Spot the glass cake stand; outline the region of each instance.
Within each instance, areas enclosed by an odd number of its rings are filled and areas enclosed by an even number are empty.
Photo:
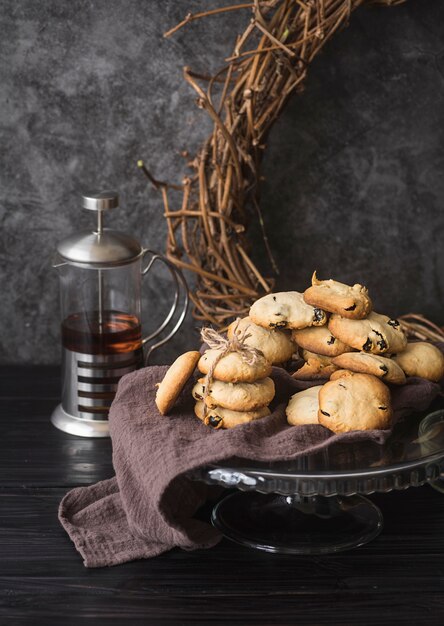
[[[238,543],[264,551],[291,554],[324,554],[342,551],[363,545],[377,536],[383,528],[383,518],[380,509],[363,495],[418,486],[429,483],[444,493],[444,434],[444,408],[423,417],[408,419],[397,425],[387,442],[382,445],[369,441],[335,444],[324,450],[291,461],[264,463],[235,459],[196,469],[190,477],[211,484],[237,489],[222,499],[213,509],[212,522],[226,537]]]

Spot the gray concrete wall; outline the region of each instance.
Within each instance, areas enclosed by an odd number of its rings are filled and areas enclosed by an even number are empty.
[[[137,169],[136,160],[144,157],[159,178],[179,181],[184,171],[180,149],[194,150],[209,129],[204,113],[194,106],[194,95],[182,80],[181,67],[188,64],[197,70],[215,69],[230,50],[236,33],[249,18],[248,12],[216,17],[189,26],[168,41],[161,34],[189,12],[232,2],[117,0],[3,0],[0,7],[0,217],[1,221],[0,266],[0,362],[57,362],[59,358],[58,284],[50,261],[57,242],[64,236],[89,224],[91,216],[80,210],[79,196],[83,188],[113,186],[121,192],[122,210],[109,218],[109,224],[137,235],[145,245],[163,250],[166,231],[161,202]],[[304,95],[293,98],[270,136],[264,167],[266,175],[262,203],[271,243],[281,269],[278,288],[303,289],[315,267],[321,275],[368,284],[378,310],[394,315],[415,309],[444,324],[444,4],[439,0],[410,0],[400,7],[359,9],[349,28],[338,34],[312,66]],[[159,319],[168,298],[167,282],[161,275],[146,289],[147,320]],[[164,363],[197,340],[196,323],[190,317],[180,336],[157,357]],[[260,239],[254,226],[250,236],[258,263],[267,271]]]

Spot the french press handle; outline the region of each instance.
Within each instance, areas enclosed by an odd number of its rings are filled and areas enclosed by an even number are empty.
[[[148,347],[145,354],[145,365],[147,365],[152,352],[169,341],[176,333],[183,322],[187,312],[189,301],[189,297],[187,284],[181,270],[177,267],[163,255],[148,249],[144,249],[142,259],[147,255],[152,255],[146,267],[142,269],[142,275],[145,276],[149,273],[154,264],[158,261],[162,262],[169,270],[174,283],[175,289],[174,297],[172,305],[164,320],[156,330],[142,339],[142,345],[145,346],[159,335],[172,321],[179,309],[179,303],[183,295],[183,304],[178,318],[167,335],[160,340]]]

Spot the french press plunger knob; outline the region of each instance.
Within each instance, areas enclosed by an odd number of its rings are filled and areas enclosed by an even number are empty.
[[[112,191],[83,195],[83,208],[97,213],[96,230],[77,233],[61,241],[57,247],[57,259],[53,266],[59,270],[61,303],[62,378],[62,403],[54,410],[51,420],[56,427],[71,434],[93,437],[109,436],[108,414],[120,377],[143,366],[145,350],[145,364],[154,350],[171,339],[182,324],[188,307],[188,292],[184,276],[170,261],[160,254],[144,248],[134,237],[103,227],[104,212],[119,207],[118,193]],[[170,271],[174,287],[173,303],[166,317],[159,327],[144,337],[141,325],[141,300],[142,278],[149,273],[157,261],[164,263]],[[155,341],[163,330],[165,335],[162,339]]]

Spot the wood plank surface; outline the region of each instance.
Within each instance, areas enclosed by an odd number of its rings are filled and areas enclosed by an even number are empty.
[[[212,611],[220,611],[230,623],[285,624],[292,613],[305,623],[318,623],[328,615],[328,602],[341,603],[343,613],[337,621],[330,615],[330,624],[350,623],[353,615],[357,617],[361,607],[366,606],[371,610],[366,617],[375,616],[377,607],[384,607],[393,623],[399,623],[397,613],[402,598],[404,620],[407,614],[420,618],[426,596],[428,620],[432,609],[442,616],[444,579],[442,522],[444,517],[444,498],[428,486],[399,493],[381,494],[372,498],[384,511],[385,531],[370,544],[359,549],[338,555],[292,557],[258,552],[224,541],[213,549],[190,552],[174,550],[151,560],[126,564],[112,568],[86,570],[57,520],[57,507],[65,489],[3,489],[0,496],[0,618],[6,618],[12,613],[25,616],[30,610],[34,616],[44,618],[59,615],[68,600],[72,603],[71,616],[119,620],[124,614],[142,623],[148,609],[153,623],[167,623],[175,619],[205,623],[204,619],[216,619]],[[414,514],[415,510],[423,512],[420,516]]]
[[[0,397],[18,398],[22,397],[31,398],[50,397],[56,399],[60,398],[61,386],[61,368],[58,366],[38,365],[15,365],[11,366],[5,365],[0,365]]]
[[[93,624],[169,625],[192,624],[275,625],[346,624],[443,624],[444,617],[444,496],[428,486],[369,496],[383,511],[385,525],[382,534],[372,542],[358,549],[334,555],[300,557],[268,554],[242,547],[224,540],[213,549],[188,552],[176,549],[150,560],[130,563],[111,568],[87,570],[57,519],[58,504],[70,487],[89,484],[112,476],[111,441],[76,438],[60,432],[49,423],[49,415],[58,401],[58,368],[44,367],[9,368],[1,367],[0,377],[0,626],[23,624],[31,626]],[[209,520],[210,507],[202,510],[200,516]]]
[[[62,486],[71,487],[90,484],[113,476],[111,442],[109,438],[81,438],[59,431],[50,422],[51,413],[60,401],[60,375],[59,368],[48,366],[31,367],[20,366],[9,368],[2,366],[0,370],[0,421],[2,438],[0,442],[0,486]]]
[[[0,441],[0,486],[72,486],[87,485],[112,476],[113,472],[111,459],[112,453],[110,438],[97,439],[81,438],[61,432],[50,423],[51,412],[58,402],[57,398],[0,398],[1,432],[3,446]]]
[[[139,596],[132,594],[99,592],[94,596],[85,593],[83,588],[70,591],[69,600],[62,591],[47,595],[43,592],[38,595],[17,596],[14,610],[5,611],[2,624],[24,624],[31,626],[67,625],[78,626],[86,624],[102,625],[161,626],[203,625],[236,626],[300,626],[326,624],[336,626],[406,626],[442,626],[444,598],[433,592],[426,592],[419,598],[412,594],[403,592],[394,598],[392,592],[377,596],[369,594],[357,594],[352,597],[345,597],[340,590],[325,596],[308,595],[302,596],[283,596],[276,592],[259,598],[246,598],[242,596],[215,598],[211,596],[186,598],[171,593],[165,596]]]

